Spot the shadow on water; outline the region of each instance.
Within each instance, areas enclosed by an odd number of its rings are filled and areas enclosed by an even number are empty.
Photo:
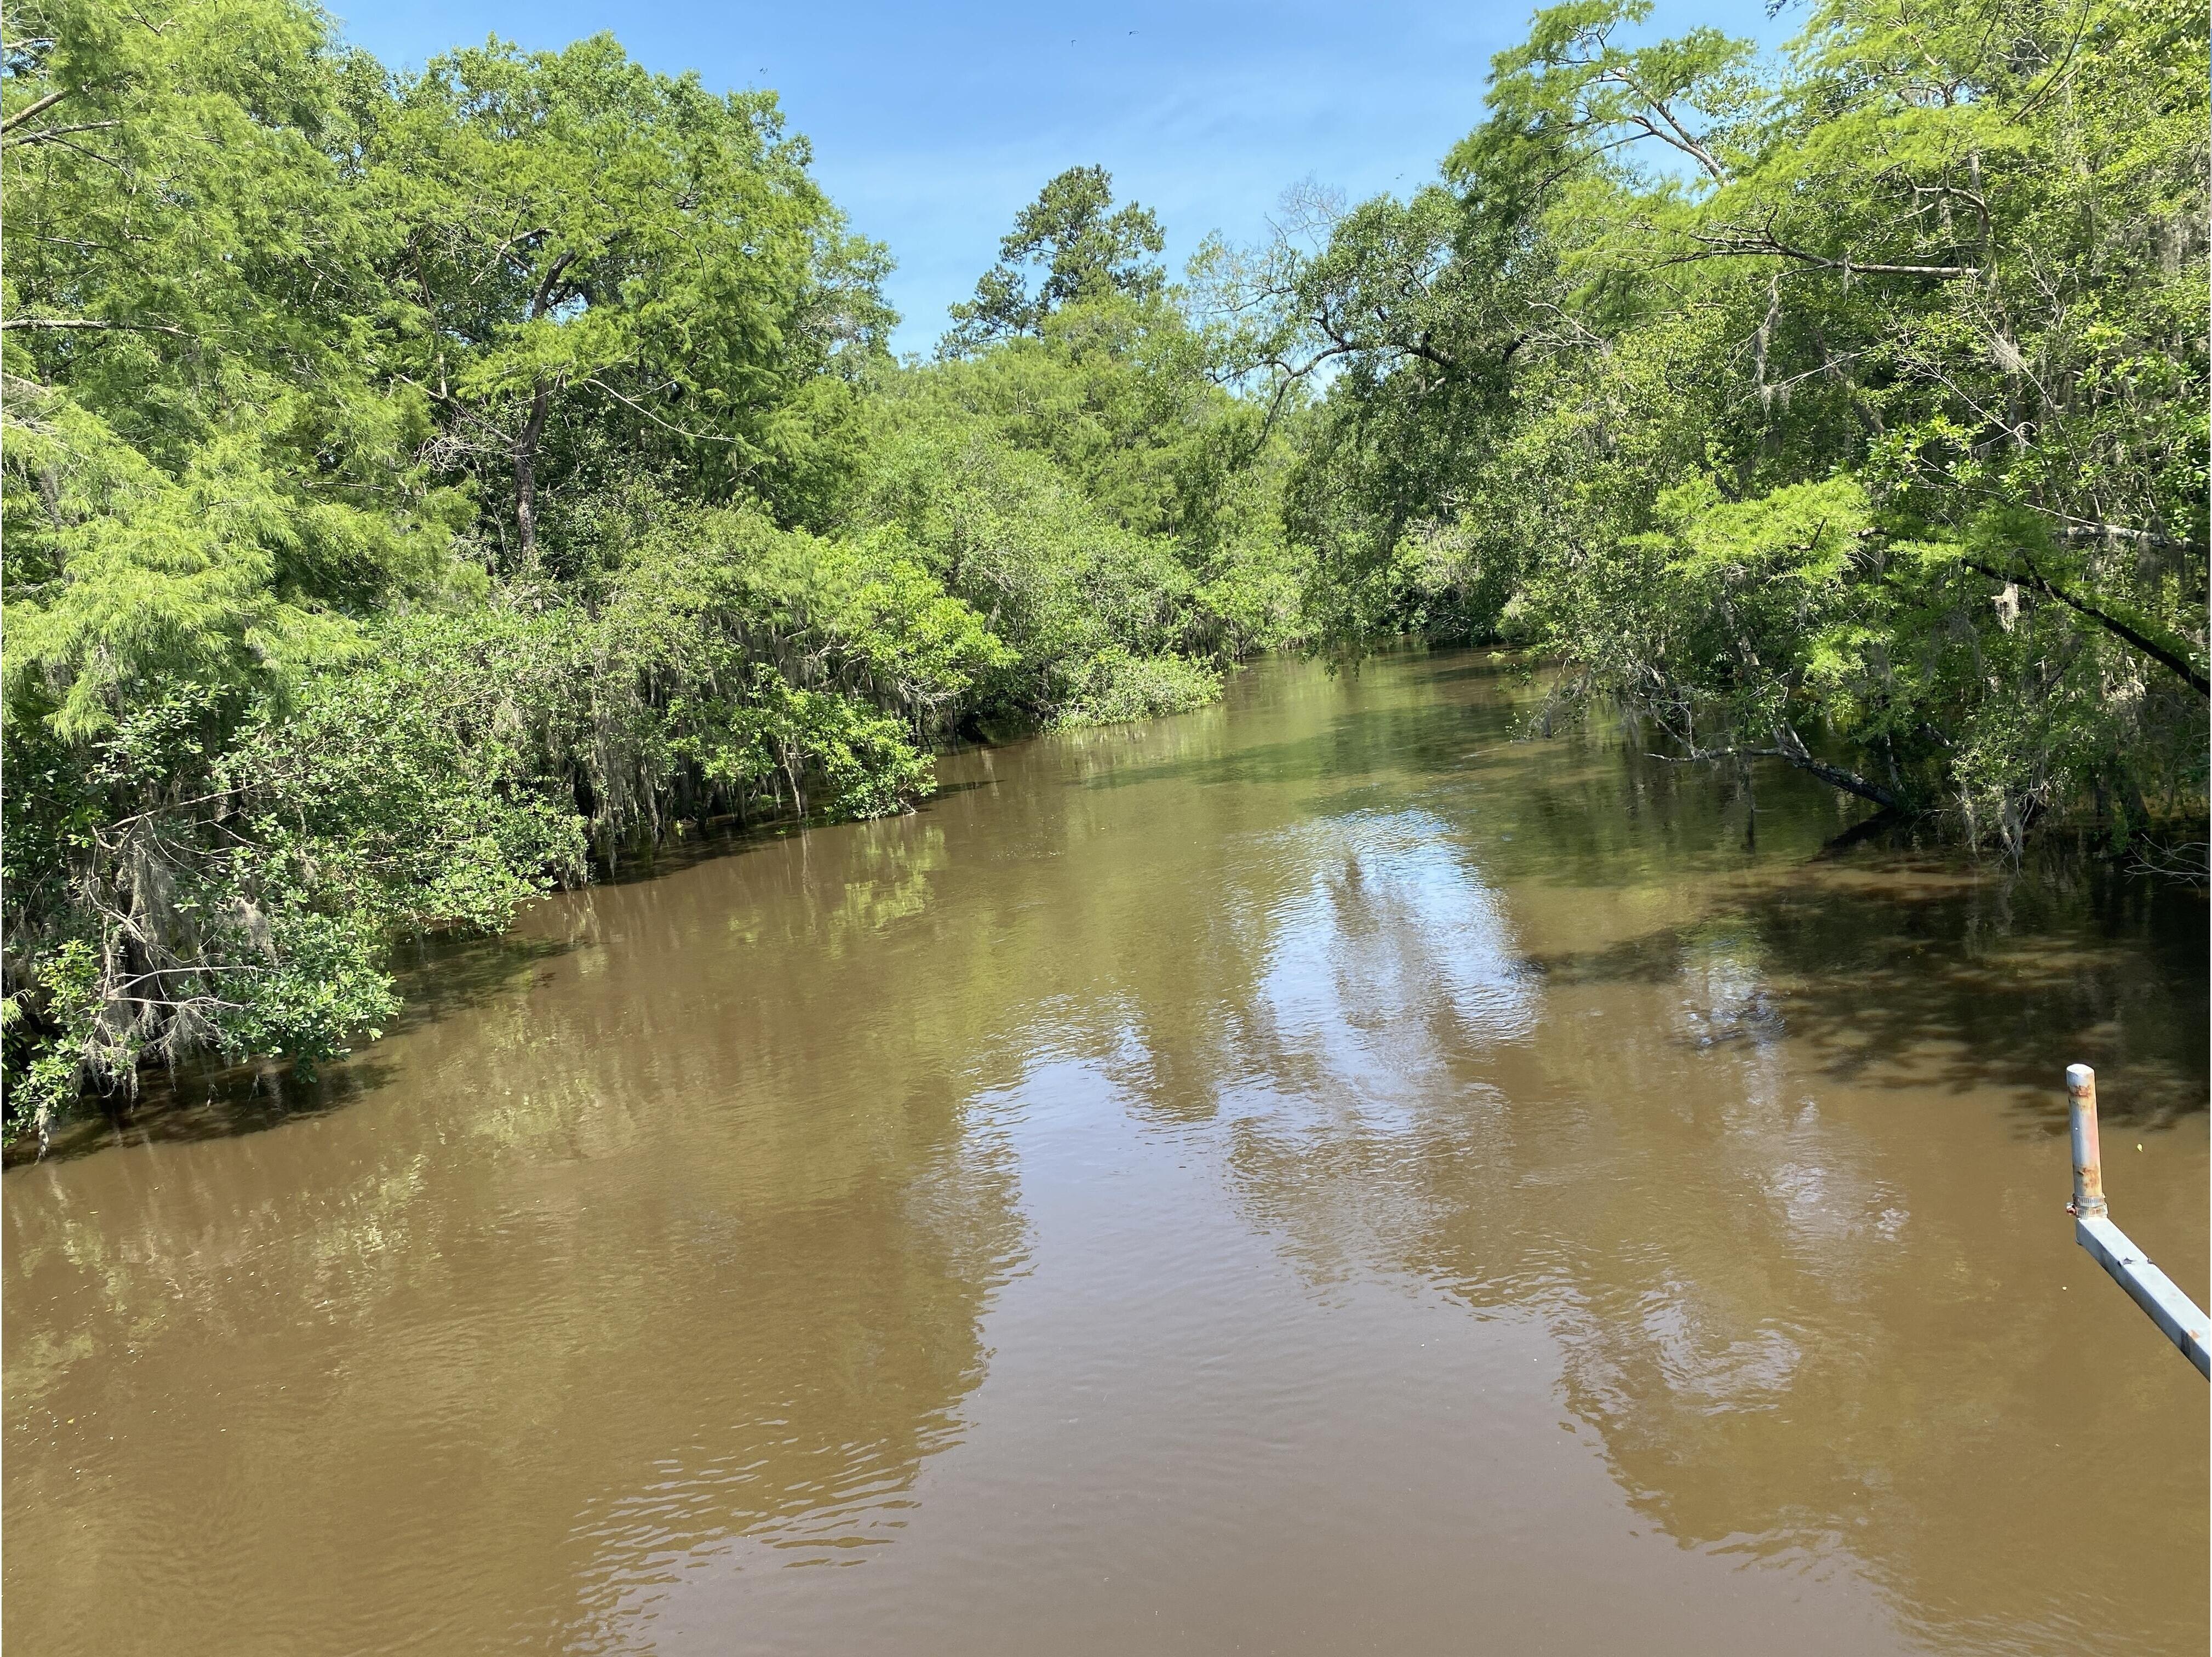
[[[240,1063],[198,1063],[145,1072],[135,1099],[106,1116],[92,1116],[60,1125],[40,1158],[33,1142],[10,1152],[9,1165],[67,1160],[113,1146],[204,1141],[258,1133],[351,1106],[394,1081],[398,1068],[370,1050],[313,1068],[268,1058]],[[491,938],[425,940],[402,945],[393,964],[402,1008],[383,1034],[402,1033],[485,1007],[544,962],[568,953],[576,941],[510,934]]]
[[[255,1133],[349,1107],[393,1081],[398,1069],[371,1050],[313,1068],[266,1057],[236,1063],[199,1061],[143,1074],[136,1095],[58,1125],[42,1153],[34,1140],[16,1143],[7,1153],[7,1167],[74,1158],[111,1146],[203,1141]],[[402,1008],[381,1033],[392,1036],[483,1008],[540,966],[577,947],[584,937],[573,931],[565,938],[512,932],[492,937],[433,936],[398,944],[392,964]],[[785,821],[746,825],[729,824],[692,833],[598,872],[586,892],[647,885],[706,863],[761,850],[831,825]],[[992,778],[940,784],[934,800],[997,786]]]
[[[1212,787],[1227,785],[1274,787],[1326,783],[1348,777],[1388,777],[1395,780],[1450,774],[1462,769],[1470,757],[1466,745],[1472,737],[1492,741],[1511,739],[1493,709],[1474,709],[1459,702],[1360,709],[1335,716],[1323,732],[1281,741],[1247,745],[1209,757],[1170,756],[1153,761],[1101,770],[1084,777],[1083,786],[1095,789],[1113,789],[1164,782]]]
[[[851,820],[815,818],[802,821],[788,818],[753,823],[722,822],[687,830],[682,837],[623,854],[611,868],[597,868],[590,883],[592,888],[618,888],[655,880],[709,862],[759,850],[825,830],[849,825]],[[966,794],[998,787],[997,778],[988,777],[939,782],[908,815],[926,815],[937,804]],[[954,751],[944,751],[935,756],[941,761]]]
[[[1591,950],[1532,955],[1528,966],[1558,985],[1665,984],[1702,972],[1720,959],[1751,971],[1762,988],[1734,1013],[1678,1038],[1698,1048],[1787,1032],[1808,1051],[1819,1075],[1877,1087],[1966,1095],[1992,1086],[2011,1092],[2023,1132],[2063,1134],[2067,1113],[2060,1078],[2069,1063],[2088,1062],[2107,1078],[2100,1104],[2108,1120],[2158,1128],[2208,1108],[2206,1067],[2174,1056],[2204,1054],[2207,906],[2202,893],[2082,861],[2024,873],[1933,859],[1826,855],[1688,922],[1667,925]]]

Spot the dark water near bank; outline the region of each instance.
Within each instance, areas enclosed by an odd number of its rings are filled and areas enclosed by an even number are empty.
[[[540,907],[513,938],[441,962],[419,1015],[287,1109],[222,1101],[4,1179],[4,1638],[10,1653],[1073,1652],[2203,1653],[2207,1641],[2207,1389],[2069,1238],[2062,1068],[2100,1066],[2114,1216],[2196,1296],[2207,1291],[2207,919],[2201,897],[2087,874],[2019,874],[1876,845],[1815,857],[1853,814],[1804,778],[1761,776],[1755,850],[1735,783],[1647,761],[1616,740],[1513,744],[1515,681],[1480,656],[1404,656],[1347,680],[1276,664],[1237,679],[1224,710],[952,758],[946,793],[915,818],[813,832]]]

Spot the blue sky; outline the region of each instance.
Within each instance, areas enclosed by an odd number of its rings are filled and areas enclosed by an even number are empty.
[[[1488,58],[1522,34],[1528,5],[1375,0],[1370,3],[1128,3],[1075,9],[985,3],[950,5],[741,3],[732,0],[620,5],[607,0],[335,0],[349,38],[392,64],[416,66],[448,46],[495,34],[538,50],[608,29],[643,64],[666,72],[696,68],[714,88],[770,87],[814,148],[817,176],[860,232],[887,243],[899,263],[889,294],[903,317],[897,348],[926,351],[945,326],[945,307],[970,292],[1016,211],[1059,169],[1094,161],[1109,168],[1119,196],[1150,205],[1161,216],[1176,267],[1209,231],[1255,241],[1285,188],[1310,177],[1355,199],[1425,181],[1448,147],[1476,123]],[[1771,42],[1787,32],[1753,0],[1659,0],[1653,28],[1670,34],[1705,21]]]

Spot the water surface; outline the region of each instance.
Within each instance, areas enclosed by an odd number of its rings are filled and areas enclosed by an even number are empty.
[[[4,1640],[24,1653],[1074,1652],[2192,1653],[2207,1646],[2207,1391],[2069,1236],[2062,1069],[2100,1067],[2114,1216],[2198,1298],[2207,1284],[2206,905],[2190,892],[2063,865],[2018,873],[1880,843],[1821,853],[1859,809],[1802,777],[1729,777],[1650,761],[1626,736],[1516,743],[1528,686],[1482,655],[1409,655],[1347,678],[1270,663],[1204,714],[953,756],[944,794],[913,818],[797,834],[540,905],[510,939],[441,957],[406,1024],[311,1088],[216,1100],[5,1178]]]

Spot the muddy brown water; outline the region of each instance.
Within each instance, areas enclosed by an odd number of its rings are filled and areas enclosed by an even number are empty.
[[[1856,813],[1803,778],[1733,779],[1652,763],[1617,736],[1515,744],[1526,685],[1482,655],[1409,655],[1347,679],[1269,663],[1205,714],[951,757],[944,795],[909,819],[808,832],[540,905],[507,941],[447,953],[420,973],[416,1012],[314,1088],[209,1101],[4,1178],[4,1640],[10,1653],[2191,1653],[2207,1648],[2207,1390],[2069,1238],[2062,1067],[2099,1065],[2114,1216],[2196,1296],[2207,1291],[2207,922],[2201,897],[2080,868],[2012,872],[1887,844],[1817,855]]]

